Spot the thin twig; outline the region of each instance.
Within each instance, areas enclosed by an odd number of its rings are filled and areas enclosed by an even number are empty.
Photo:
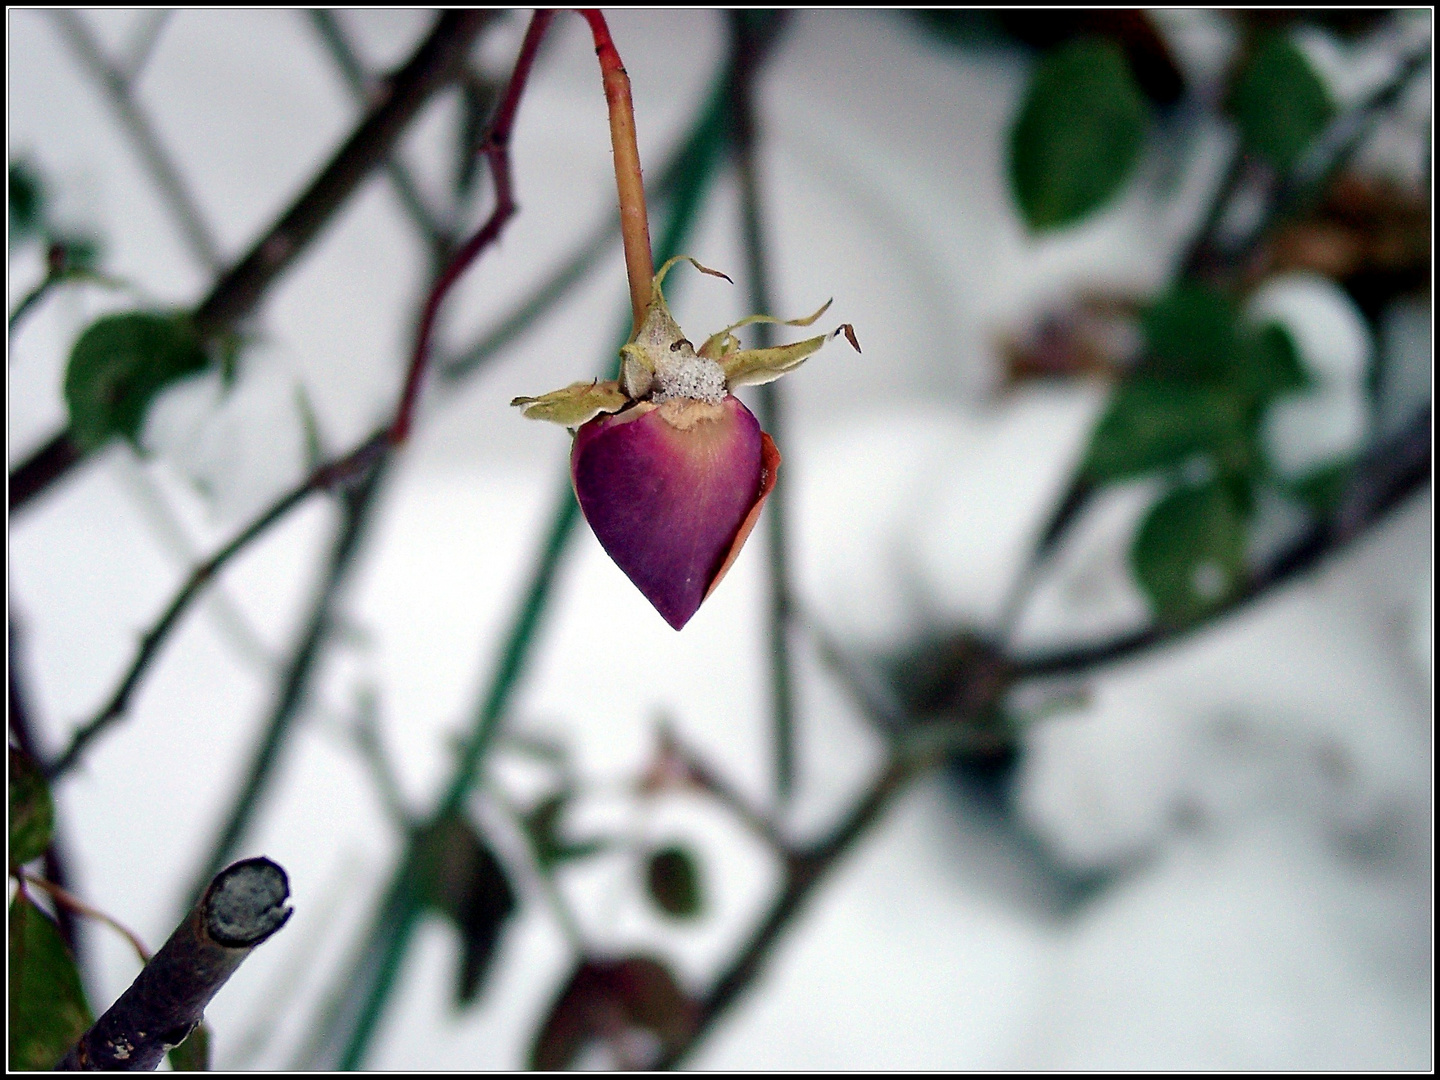
[[[766,313],[773,311],[756,157],[757,138],[753,79],[747,70],[762,62],[763,53],[776,33],[780,17],[771,16],[773,25],[762,28],[755,25],[760,13],[731,11],[729,17],[736,63],[745,71],[734,80],[731,103],[732,151],[740,189],[741,229],[752,311]],[[769,584],[766,629],[770,658],[772,727],[774,734],[776,793],[782,805],[791,797],[795,781],[796,765],[794,699],[789,639],[792,607],[786,533],[788,483],[782,474],[766,505]],[[778,443],[783,441],[783,418],[781,392],[777,382],[758,387],[759,420],[763,429]],[[756,347],[765,348],[773,342],[772,325],[760,322],[756,327]]]
[[[438,375],[446,383],[458,381],[470,375],[518,337],[583,281],[621,233],[618,212],[577,244],[572,255],[566,259],[524,300],[453,358],[439,365]],[[716,133],[726,121],[728,106],[725,85],[716,88],[699,121],[659,172],[658,179],[648,186],[648,194],[654,204],[667,206],[677,192],[693,198],[694,185],[690,179],[717,141]]]
[[[217,273],[223,265],[223,254],[189,186],[166,150],[147,114],[133,93],[130,76],[106,56],[84,19],[77,11],[54,9],[49,14],[64,40],[86,72],[103,92],[115,111],[136,152],[159,190],[192,254],[206,272]]]
[[[322,655],[324,643],[333,624],[340,591],[363,540],[369,515],[393,456],[382,435],[371,440],[373,462],[355,484],[344,490],[341,518],[316,597],[297,644],[283,672],[270,713],[261,727],[259,739],[223,823],[188,896],[194,898],[218,867],[224,865],[237,851],[269,786],[272,774],[295,720],[301,714],[312,675]]]
[[[274,225],[254,245],[248,254],[217,281],[193,314],[195,326],[205,337],[217,335],[248,314],[280,275],[320,232],[373,168],[387,157],[403,132],[433,94],[455,78],[463,67],[465,53],[494,12],[446,12],[439,17],[433,30],[391,82],[389,94],[368,113],[322,171]],[[58,481],[86,457],[64,430],[54,435],[10,475],[9,506],[12,514]]]
[[[709,767],[697,753],[685,745],[668,725],[660,731],[658,753],[664,763],[663,768],[673,770],[676,775],[671,779],[705,792],[730,811],[748,828],[777,854],[784,858],[793,852],[792,848],[773,821],[754,807],[717,773]],[[657,789],[647,786],[647,793]]]
[[[177,625],[180,617],[208,583],[228,562],[313,493],[351,480],[371,468],[385,447],[384,435],[373,437],[350,454],[317,470],[303,483],[280,498],[205,562],[195,568],[152,628],[142,638],[140,648],[126,673],[106,704],[92,720],[76,731],[67,747],[45,771],[52,781],[76,765],[86,745],[124,715],[138,683],[156,656],[160,647]]]
[[[483,790],[504,817],[507,823],[518,838],[525,855],[526,871],[536,889],[541,895],[572,951],[578,956],[588,955],[589,951],[583,931],[560,890],[551,871],[545,866],[536,851],[531,833],[525,826],[520,812],[496,785],[486,785]]]
[[[533,15],[507,88],[493,119],[482,151],[490,165],[494,181],[496,204],[489,218],[453,256],[432,287],[423,309],[404,388],[390,433],[392,444],[402,444],[408,436],[421,383],[430,353],[431,340],[441,303],[477,257],[497,239],[506,223],[516,211],[509,155],[509,144],[517,111],[541,41],[555,13],[541,10]]]
[[[81,900],[54,882],[27,872],[21,872],[24,882],[44,890],[55,902],[57,906],[71,912],[94,920],[109,926],[127,939],[143,966],[150,962],[151,954],[137,935],[118,920]]]
[[[1371,450],[1356,464],[1349,490],[1338,511],[1329,519],[1316,523],[1247,578],[1242,588],[1205,618],[1181,627],[1155,626],[1100,643],[1016,658],[1014,672],[1016,678],[1048,677],[1094,671],[1212,626],[1217,620],[1291,582],[1357,538],[1431,481],[1431,412],[1427,404],[1403,431]]]
[[[193,314],[194,323],[202,336],[210,337],[231,326],[251,311],[267,289],[313,240],[376,165],[388,158],[402,133],[434,93],[451,82],[460,74],[469,48],[494,12],[448,11],[440,15],[432,31],[390,83],[390,93],[370,111],[307,189],[237,264],[224,274]]]
[[[167,9],[155,9],[141,13],[124,51],[124,58],[116,63],[117,69],[131,85],[140,77],[152,56],[167,22],[175,12]]]

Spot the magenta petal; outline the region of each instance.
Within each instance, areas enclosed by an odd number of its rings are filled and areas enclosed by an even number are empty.
[[[582,511],[603,548],[670,625],[678,630],[693,616],[725,562],[740,528],[760,496],[762,473],[761,432],[757,420],[737,398],[728,395],[717,407],[676,401],[659,407],[647,403],[621,414],[600,416],[579,428],[572,450],[572,479]]]

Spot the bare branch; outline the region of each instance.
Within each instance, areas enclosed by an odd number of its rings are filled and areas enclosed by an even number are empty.
[[[129,75],[107,57],[82,16],[74,10],[53,9],[49,15],[74,55],[111,104],[134,148],[165,201],[191,252],[206,272],[215,273],[222,267],[224,258],[194,195],[160,140],[148,115],[134,95]]]
[[[168,1050],[180,1044],[202,1020],[205,1007],[253,949],[283,926],[294,910],[287,905],[290,890],[284,870],[268,859],[256,858],[233,864],[215,877],[201,900],[127,990],[60,1061],[58,1070],[154,1070]]]

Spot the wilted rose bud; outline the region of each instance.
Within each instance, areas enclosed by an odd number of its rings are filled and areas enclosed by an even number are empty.
[[[832,334],[770,349],[742,350],[731,331],[756,322],[779,322],[767,316],[752,316],[710,337],[697,351],[670,316],[660,287],[675,258],[656,273],[644,323],[622,351],[622,373],[618,381],[578,383],[538,398],[515,398],[527,416],[577,428],[571,456],[572,481],[581,509],[603,548],[674,629],[682,629],[734,562],[776,480],[780,455],[749,410],[729,392],[739,386],[769,382],[795,367],[842,331],[858,350],[852,329],[846,324]],[[829,305],[811,316],[784,325],[810,326]],[[702,272],[716,274],[689,259]]]

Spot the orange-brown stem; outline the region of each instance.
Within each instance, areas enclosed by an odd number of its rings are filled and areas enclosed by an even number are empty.
[[[608,108],[624,250],[631,297],[635,332],[641,326],[650,297],[654,270],[630,83],[603,16],[597,9],[584,9],[579,12],[590,25],[602,74],[602,80]]]

